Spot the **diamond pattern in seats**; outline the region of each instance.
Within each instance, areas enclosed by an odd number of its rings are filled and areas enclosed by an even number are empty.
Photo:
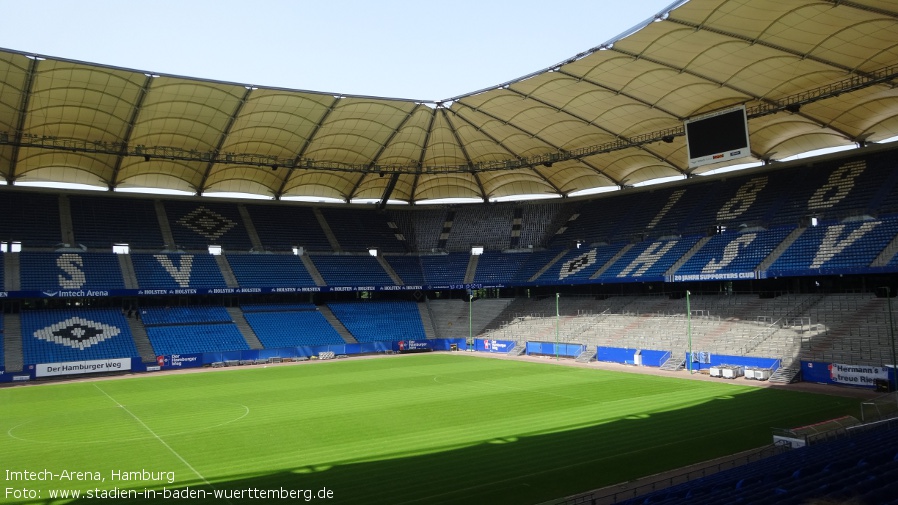
[[[117,327],[78,317],[72,317],[35,331],[34,337],[49,342],[82,350],[116,336],[122,331]]]
[[[235,227],[237,223],[203,206],[201,206],[181,217],[177,222],[183,226],[210,240],[216,240]]]

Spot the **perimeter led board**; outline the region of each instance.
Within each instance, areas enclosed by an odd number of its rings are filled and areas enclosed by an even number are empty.
[[[688,164],[689,168],[694,168],[709,164],[723,162],[728,160],[746,157],[750,155],[747,119],[744,105],[739,107],[723,110],[686,120],[685,125],[687,144]]]

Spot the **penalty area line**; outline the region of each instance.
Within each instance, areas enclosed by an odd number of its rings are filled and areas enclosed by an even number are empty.
[[[137,416],[126,407],[102,389],[95,383],[94,387],[102,393],[119,407],[123,409],[138,423],[176,457],[206,484],[213,489],[216,489],[214,485],[210,482],[184,458]]]

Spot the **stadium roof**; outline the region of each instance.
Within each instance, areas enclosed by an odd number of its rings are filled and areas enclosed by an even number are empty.
[[[623,187],[665,177],[694,175],[719,168],[719,164],[688,169],[683,120],[734,105],[745,105],[749,119],[752,161],[775,160],[817,149],[877,141],[898,135],[898,11],[894,0],[694,0],[678,3],[631,31],[551,67],[492,87],[435,102],[334,94],[166,75],[0,49],[0,172],[9,183],[45,181],[122,188],[150,188],[180,190],[200,194],[235,192],[269,196],[419,202],[449,198],[495,199],[519,195],[564,195],[601,188]]]

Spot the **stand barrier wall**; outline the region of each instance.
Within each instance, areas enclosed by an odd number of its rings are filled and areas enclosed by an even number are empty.
[[[513,349],[516,344],[516,341],[480,339],[475,339],[474,351],[494,353],[506,353],[512,349]]]
[[[59,376],[83,375],[92,373],[111,372],[141,372],[198,367],[226,361],[246,361],[267,360],[271,358],[295,358],[316,356],[323,352],[332,352],[336,355],[371,354],[394,352],[447,351],[454,345],[460,350],[466,350],[466,339],[430,339],[395,341],[384,341],[322,346],[300,346],[288,348],[232,351],[158,356],[155,363],[143,363],[140,357],[130,357],[130,367],[125,366],[114,369],[102,366],[107,362],[124,362],[129,358],[121,358],[52,364],[32,364],[26,365],[21,372],[8,373],[0,369],[0,382],[16,382],[33,380],[38,377],[35,370],[39,368],[44,369],[53,364],[55,369],[62,365],[79,371],[59,374]]]
[[[598,346],[596,357],[597,361],[612,362],[626,364],[637,364],[640,359],[643,366],[660,367],[671,355],[670,351],[643,349]]]
[[[526,347],[526,351],[528,355],[534,354],[541,355],[550,355],[569,356],[576,357],[586,349],[586,346],[582,344],[574,344],[547,342],[527,342]]]
[[[708,353],[709,361],[704,363],[693,360],[691,366],[692,370],[710,369],[712,367],[720,365],[732,365],[748,367],[754,367],[776,371],[781,365],[781,360],[779,359],[764,357],[740,356],[724,355]],[[687,361],[686,366],[689,367],[689,353],[684,354]]]
[[[894,384],[895,378],[895,369],[889,366],[865,365],[855,365],[808,361],[801,361],[801,380],[808,382],[843,385],[866,388],[873,388],[877,386],[876,381],[886,381],[890,384]]]

